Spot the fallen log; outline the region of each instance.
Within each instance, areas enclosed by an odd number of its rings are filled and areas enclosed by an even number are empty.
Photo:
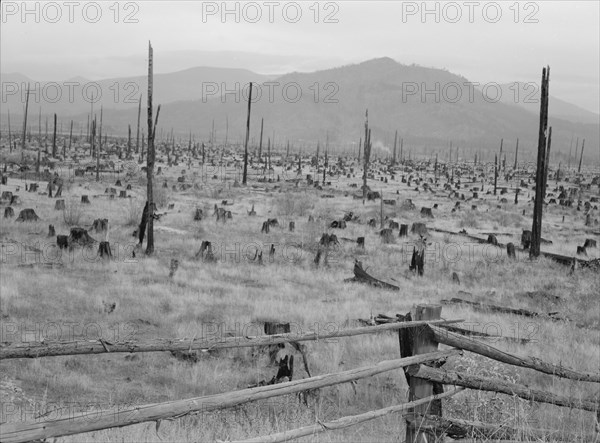
[[[449,300],[445,299],[441,300],[441,304],[466,304],[475,308],[476,310],[498,312],[508,314],[525,316],[526,317],[544,317],[553,320],[568,320],[570,319],[558,316],[557,313],[553,312],[546,314],[519,308],[506,307],[470,301],[458,298],[453,298]]]
[[[179,417],[195,412],[206,412],[229,408],[250,402],[345,383],[424,362],[434,361],[461,353],[456,350],[448,350],[399,359],[381,362],[376,365],[284,383],[206,396],[152,404],[141,405],[130,408],[115,408],[99,411],[93,411],[93,419],[86,413],[79,415],[71,414],[51,421],[0,423],[0,440],[5,443],[18,443],[77,434],[110,428],[121,427],[151,421]]]
[[[463,372],[447,371],[422,365],[410,366],[407,371],[410,376],[447,385],[461,386],[466,388],[492,392],[496,392],[519,397],[528,400],[543,403],[595,412],[600,408],[600,403],[579,398],[568,397],[536,389],[520,384],[507,382],[503,380],[487,378],[469,374]]]
[[[367,273],[362,266],[362,262],[355,260],[354,269],[354,276],[355,277],[343,280],[346,282],[354,282],[365,283],[379,288],[395,290],[400,290],[399,287],[375,278]]]

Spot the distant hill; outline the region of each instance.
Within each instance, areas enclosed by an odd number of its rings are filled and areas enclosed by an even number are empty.
[[[28,81],[32,89],[38,86],[38,96],[32,94],[30,103],[32,112],[37,114],[41,105],[43,114],[56,112],[60,116],[73,116],[90,111],[92,98],[94,96],[94,109],[99,110],[101,105],[108,112],[136,107],[141,93],[145,103],[147,88],[147,76],[116,78],[93,81],[80,77],[58,82],[45,81],[39,82],[32,80],[21,74],[2,74],[3,91],[7,91],[7,83],[13,83],[23,90],[23,95],[8,93],[3,98],[3,114],[7,108],[16,114],[21,114],[25,99],[27,85]],[[167,103],[185,100],[202,99],[203,85],[208,92],[214,83],[232,85],[238,83],[245,84],[251,81],[267,81],[270,77],[258,74],[242,69],[206,67],[198,67],[172,73],[154,75],[154,99],[156,103]],[[58,90],[61,98],[56,100]]]
[[[450,143],[463,149],[463,155],[472,155],[477,151],[497,151],[503,138],[505,152],[513,153],[516,139],[520,138],[520,151],[524,157],[533,156],[537,144],[539,119],[537,113],[516,104],[492,100],[477,89],[469,90],[467,79],[444,70],[412,65],[403,65],[389,58],[379,58],[362,63],[309,73],[291,73],[276,78],[271,86],[271,97],[266,79],[247,71],[224,70],[210,71],[204,68],[155,77],[155,105],[161,104],[159,127],[168,132],[172,130],[187,140],[190,132],[198,139],[207,140],[214,120],[217,140],[224,140],[226,121],[229,129],[228,138],[229,142],[240,142],[244,138],[247,108],[243,94],[238,98],[233,94],[222,97],[218,94],[207,100],[197,99],[201,94],[202,80],[211,81],[217,76],[231,89],[236,81],[257,81],[263,95],[252,105],[251,138],[258,144],[261,118],[264,118],[265,144],[268,137],[274,138],[277,145],[282,147],[289,138],[293,145],[313,148],[319,139],[323,145],[327,137],[332,145],[352,149],[364,135],[365,111],[368,107],[373,143],[387,153],[391,149],[395,129],[404,140],[406,149],[417,148],[423,152],[444,151]],[[564,116],[572,115],[575,106],[550,98],[550,124],[553,128],[552,156],[568,153],[572,135],[586,139],[586,155],[597,159],[600,136],[600,124],[568,121]],[[137,119],[137,107],[134,103],[129,109],[104,109],[104,133],[125,134],[129,123],[134,130]],[[75,119],[85,127],[89,105]],[[141,88],[145,90],[145,79],[138,78]],[[145,109],[141,123],[145,129]],[[166,101],[177,96],[180,101]]]
[[[502,102],[509,104],[516,104],[533,113],[539,116],[540,106],[540,91],[538,83],[530,83],[514,82],[501,85],[502,89]],[[600,115],[594,113],[562,100],[555,97],[550,94],[549,105],[549,112],[552,116],[577,123],[600,124]],[[552,90],[552,84],[549,89]]]

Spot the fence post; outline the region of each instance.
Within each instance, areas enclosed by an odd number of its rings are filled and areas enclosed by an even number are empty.
[[[438,343],[435,339],[431,330],[426,326],[400,330],[399,338],[402,357],[438,351]],[[420,379],[410,377],[406,368],[405,372],[409,390],[409,401],[425,398],[434,394],[443,392],[443,385]],[[441,316],[442,306],[435,304],[423,304],[416,306],[411,314],[407,315],[404,321],[429,320],[439,320]],[[419,430],[418,423],[406,421],[406,443],[425,443],[438,440],[434,431]],[[436,401],[411,409],[407,413],[415,416],[426,415],[442,416],[441,401]]]

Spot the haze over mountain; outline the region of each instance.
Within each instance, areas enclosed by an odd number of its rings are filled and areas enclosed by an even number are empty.
[[[228,125],[228,140],[235,142],[242,140],[245,130],[247,92],[242,87],[250,81],[256,82],[253,97],[257,97],[257,86],[261,93],[252,106],[251,137],[258,141],[261,117],[265,122],[265,137],[271,137],[281,147],[288,139],[295,146],[314,146],[318,140],[349,148],[356,145],[363,134],[365,109],[369,108],[369,119],[374,143],[389,149],[396,129],[408,146],[442,149],[452,143],[465,149],[498,149],[501,139],[505,139],[505,149],[512,152],[516,138],[520,139],[521,153],[532,152],[537,143],[539,103],[535,103],[535,96],[525,101],[526,91],[519,90],[519,100],[514,100],[516,87],[512,84],[503,85],[501,97],[495,100],[488,90],[485,95],[465,78],[445,70],[400,64],[389,58],[380,58],[361,63],[308,73],[291,73],[274,78],[275,84],[264,84],[271,78],[245,70],[214,68],[196,68],[170,74],[155,74],[155,106],[161,104],[159,127],[168,132],[172,131],[186,139],[191,132],[197,140],[207,140],[214,122],[218,140],[223,140]],[[586,156],[597,156],[600,137],[600,127],[597,115],[550,96],[550,123],[553,127],[552,153],[567,153],[573,136],[586,139]],[[126,134],[128,124],[135,130],[139,92],[144,95],[142,102],[142,122],[145,122],[146,76],[98,81],[104,92],[114,93],[116,83],[120,88],[121,98],[116,104],[113,95],[103,94],[103,133]],[[84,131],[91,105],[82,99],[74,103],[57,103],[54,108],[44,104],[43,113],[56,111],[64,122],[72,117]],[[37,126],[37,111],[40,106],[36,103],[30,106],[30,124]],[[22,106],[13,96],[10,106],[12,118]],[[131,93],[130,103],[123,103],[125,93]],[[97,114],[100,106],[96,103],[94,109]],[[3,127],[7,119],[2,116]]]

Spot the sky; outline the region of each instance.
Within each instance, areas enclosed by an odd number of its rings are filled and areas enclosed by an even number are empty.
[[[147,41],[153,41],[155,73],[165,73],[198,66],[241,67],[263,74],[281,74],[292,71],[315,71],[385,56],[399,62],[446,69],[477,83],[540,82],[542,66],[551,65],[550,94],[591,111],[600,113],[600,1],[503,1],[425,2],[387,1],[289,2],[285,1],[245,2],[158,1],[126,2],[20,2],[3,1],[0,34],[0,71],[5,74],[18,72],[36,80],[63,80],[79,77],[93,80],[146,74]]]

